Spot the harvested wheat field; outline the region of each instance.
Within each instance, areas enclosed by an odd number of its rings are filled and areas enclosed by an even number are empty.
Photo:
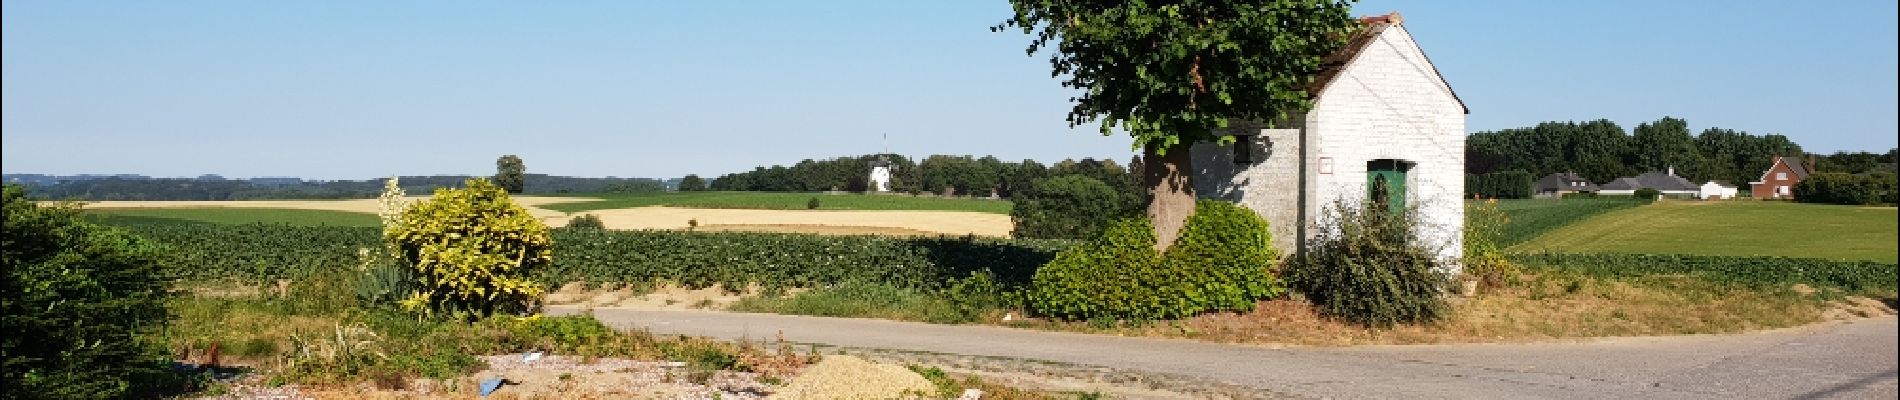
[[[938,234],[1007,237],[1012,227],[1010,217],[1002,214],[959,211],[882,211],[802,210],[706,209],[651,206],[645,207],[591,211],[583,214],[598,215],[609,229],[684,229],[690,227],[690,221],[697,221],[700,229],[843,234]],[[567,218],[545,219],[552,226],[564,226]]]
[[[848,235],[895,235],[899,236],[968,235],[1007,237],[1013,226],[1009,216],[1003,214],[961,211],[707,209],[654,206],[590,211],[572,214],[541,208],[545,205],[595,201],[599,199],[583,197],[559,197],[515,196],[515,200],[535,216],[551,227],[565,226],[574,215],[589,214],[600,216],[608,229],[641,229],[682,230],[691,226],[690,221],[697,220],[701,231],[735,231]],[[377,199],[351,199],[344,200],[177,201],[103,201],[86,203],[86,209],[210,209],[227,208],[235,210],[280,209],[333,211],[375,214],[379,207]],[[412,196],[411,199],[423,199],[427,196]]]

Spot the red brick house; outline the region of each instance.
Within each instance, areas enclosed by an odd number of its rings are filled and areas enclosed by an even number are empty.
[[[1749,182],[1752,186],[1752,197],[1759,199],[1793,199],[1794,195],[1792,191],[1796,184],[1810,176],[1814,167],[1811,155],[1809,159],[1805,164],[1800,157],[1774,157],[1774,163],[1763,174],[1757,182]]]

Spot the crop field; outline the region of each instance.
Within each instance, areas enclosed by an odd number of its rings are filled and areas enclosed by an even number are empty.
[[[1507,247],[1527,241],[1561,227],[1612,211],[1644,205],[1649,203],[1633,199],[1604,198],[1598,199],[1530,200],[1500,200],[1497,207],[1504,212],[1509,221],[1502,230],[1499,246]]]
[[[377,226],[381,223],[376,215],[357,212],[274,208],[142,208],[89,210],[92,219],[109,223],[126,220],[170,220],[225,224],[248,224],[257,223],[308,226]]]
[[[603,194],[578,195],[592,200],[545,205],[541,208],[564,212],[578,212],[651,206],[726,209],[805,210],[810,199],[817,198],[820,202],[819,210],[906,210],[929,211],[968,211],[999,214],[1009,214],[1012,204],[1004,200],[966,199],[883,195],[764,192],[662,192],[657,193]]]
[[[1765,256],[1894,262],[1900,259],[1896,243],[1900,238],[1895,208],[1822,205],[1775,202],[1706,202],[1666,201],[1652,205],[1618,210],[1562,227],[1509,248],[1512,253],[1558,252],[1563,253],[1682,254],[1729,256]]]

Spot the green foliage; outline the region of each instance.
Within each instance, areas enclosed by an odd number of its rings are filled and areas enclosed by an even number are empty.
[[[1640,188],[1634,191],[1634,198],[1646,201],[1653,201],[1659,198],[1661,194],[1657,189],[1650,188],[1644,187],[1646,188]]]
[[[1127,218],[1111,223],[1099,239],[1059,253],[1056,258],[1036,272],[1029,300],[1037,313],[1050,316],[1074,319],[1087,319],[1109,316],[1143,319],[1163,318],[1158,314],[1166,314],[1175,310],[1164,310],[1158,302],[1177,300],[1160,298],[1153,288],[1146,285],[1157,283],[1143,280],[1144,272],[1159,264],[1160,256],[1154,251],[1155,241],[1152,227],[1145,219]]]
[[[704,191],[708,189],[706,181],[697,175],[695,174],[688,174],[681,180],[677,189],[679,191],[685,192],[692,191]]]
[[[1891,262],[1861,261],[1840,261],[1804,258],[1592,253],[1588,254],[1566,253],[1511,254],[1510,260],[1523,264],[1561,268],[1600,277],[1692,276],[1714,282],[1744,286],[1752,289],[1779,290],[1800,284],[1820,289],[1835,289],[1851,294],[1892,296],[1900,282],[1900,267]]]
[[[1703,163],[1704,157],[1698,150],[1685,121],[1678,118],[1664,117],[1656,121],[1640,124],[1632,130],[1630,141],[1637,171],[1660,171],[1671,168],[1681,168],[1688,169]],[[1707,178],[1702,174],[1691,174],[1698,179]]]
[[[360,251],[359,256],[362,260],[361,273],[356,279],[354,288],[358,305],[370,307],[382,307],[393,308],[403,301],[414,295],[419,288],[419,282],[414,269],[406,265],[398,258],[385,252],[380,252],[365,248]]]
[[[1502,242],[1505,228],[1513,224],[1508,215],[1500,206],[1498,199],[1467,202],[1465,206],[1466,218],[1463,235],[1464,274],[1467,279],[1475,279],[1486,287],[1499,287],[1507,285],[1516,279],[1521,271],[1504,258]]]
[[[494,182],[511,194],[518,194],[523,193],[526,185],[525,172],[525,165],[522,159],[515,155],[504,155],[497,160],[497,172],[494,178]]]
[[[169,219],[184,222],[199,222],[236,225],[264,223],[315,226],[378,226],[377,215],[355,212],[315,210],[256,208],[206,207],[202,208],[146,208],[124,209],[94,209],[85,211],[85,216],[93,221],[114,224],[116,220],[135,219],[148,219],[152,220]]]
[[[820,200],[816,197],[811,197],[806,203],[805,208],[809,210],[815,210],[820,208],[821,204]]]
[[[1257,301],[1285,292],[1272,271],[1276,259],[1266,221],[1253,212],[1227,202],[1201,201],[1194,215],[1189,218],[1178,242],[1165,253],[1155,254],[1152,227],[1141,217],[1113,222],[1098,240],[1064,251],[1036,273],[1028,301],[1040,314],[1069,319],[1121,318],[1139,320],[1180,318],[1211,311],[1250,311]]]
[[[0,258],[4,264],[4,337],[0,339],[0,353],[5,353],[4,372],[0,374],[0,394],[7,398],[118,398],[148,396],[179,389],[181,382],[170,372],[163,348],[141,336],[163,327],[168,317],[162,302],[170,295],[165,286],[169,275],[157,260],[159,249],[148,242],[116,230],[83,222],[77,208],[39,205],[25,197],[22,187],[9,185],[4,188],[4,244],[0,246]]]
[[[592,214],[582,214],[582,215],[571,218],[565,228],[574,229],[605,229],[604,223],[599,216]]]
[[[1440,271],[1440,263],[1435,254],[1414,240],[1415,210],[1394,214],[1337,201],[1328,211],[1320,231],[1308,245],[1305,259],[1291,264],[1287,274],[1288,283],[1296,291],[1303,294],[1316,305],[1321,314],[1358,324],[1377,327],[1433,322],[1446,316],[1450,310],[1442,297],[1449,279]]]
[[[1278,254],[1274,249],[1268,223],[1255,212],[1232,203],[1203,199],[1197,205],[1196,212],[1188,219],[1179,239],[1163,256],[1162,272],[1174,274],[1171,281],[1199,289],[1198,296],[1193,296],[1199,304],[1189,305],[1197,313],[1207,311],[1250,311],[1258,300],[1281,295],[1286,291],[1275,270]]]
[[[1473,133],[1466,141],[1466,171],[1475,174],[1512,170],[1529,171],[1535,178],[1553,173],[1574,172],[1599,183],[1644,172],[1663,170],[1673,166],[1679,174],[1697,182],[1720,180],[1740,183],[1754,180],[1773,163],[1773,156],[1801,154],[1802,148],[1784,136],[1775,134],[1757,135],[1723,128],[1709,128],[1691,138],[1684,121],[1672,117],[1638,125],[1634,137],[1612,121],[1604,120],[1577,122],[1547,122],[1530,127]]]
[[[553,243],[548,228],[523,208],[513,202],[502,188],[482,179],[470,179],[464,189],[440,189],[429,199],[413,205],[403,212],[401,224],[387,228],[383,236],[397,246],[403,259],[414,267],[421,288],[402,304],[406,309],[465,312],[484,315],[525,311],[546,291],[543,284],[529,277],[551,264]]]
[[[1850,205],[1900,204],[1900,176],[1893,173],[1875,173],[1860,175],[1854,175],[1839,173],[1816,173],[1798,183],[1792,190],[1797,201],[1807,203],[1839,204]]]
[[[1014,223],[1013,238],[1083,239],[1097,237],[1110,221],[1135,215],[1140,210],[1120,200],[1121,195],[1104,183],[1094,178],[1080,175],[1064,175],[1035,181],[1030,189],[1018,196],[1010,217]]]
[[[1473,196],[1496,199],[1527,199],[1531,197],[1535,178],[1530,173],[1519,170],[1511,170],[1480,174],[1467,174],[1466,189],[1466,197]]]
[[[1351,18],[1349,1],[1311,0],[1269,2],[1077,2],[1013,0],[1014,16],[992,30],[1018,28],[1034,37],[1026,50],[1029,55],[1053,45],[1055,51],[1049,52],[1053,72],[1064,77],[1063,86],[1081,91],[1068,118],[1073,126],[1098,121],[1104,135],[1120,127],[1134,137],[1135,148],[1164,149],[1221,138],[1214,133],[1231,119],[1277,122],[1310,106],[1306,89],[1322,66],[1321,60],[1341,47],[1356,25]]]
[[[818,287],[854,280],[888,283],[902,287],[939,289],[979,271],[989,271],[1000,284],[1013,288],[1026,284],[1035,270],[1075,242],[1059,240],[1008,240],[962,237],[913,238],[869,236],[833,236],[728,232],[631,231],[557,229],[552,231],[556,253],[563,255],[533,276],[545,285],[557,285],[570,282],[615,283],[675,282],[696,288],[719,284],[734,289],[754,283],[773,288]],[[163,261],[195,280],[237,279],[249,282],[270,282],[354,269],[360,265],[359,250],[381,248],[377,230],[364,227],[311,227],[268,225],[223,226],[202,224],[167,224],[141,223],[122,227],[172,247]]]

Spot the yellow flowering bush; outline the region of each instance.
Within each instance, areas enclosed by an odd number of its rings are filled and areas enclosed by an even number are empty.
[[[405,309],[429,312],[466,312],[481,316],[499,313],[516,313],[528,310],[545,292],[545,287],[530,277],[533,272],[551,265],[553,241],[548,228],[525,209],[513,202],[505,190],[486,179],[469,179],[463,189],[439,188],[432,198],[412,204],[403,212],[399,223],[384,232],[386,239],[397,245],[404,261],[414,269],[421,288],[400,303]]]

